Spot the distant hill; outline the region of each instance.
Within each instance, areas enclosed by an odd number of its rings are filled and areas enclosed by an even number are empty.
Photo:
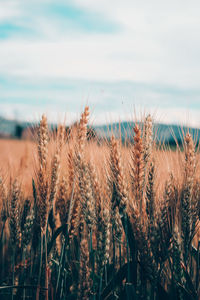
[[[182,127],[177,125],[169,125],[156,123],[154,126],[154,134],[157,141],[163,142],[171,144],[175,144],[175,138],[180,144],[182,137],[182,132],[187,132],[188,128],[192,135],[195,140],[200,136],[200,129]],[[101,138],[107,138],[111,137],[112,133],[117,137],[121,136],[122,140],[129,139],[130,141],[133,137],[133,130],[135,123],[133,122],[124,122],[120,123],[116,123],[105,125],[93,126],[97,135]],[[28,127],[33,127],[33,123],[20,122],[13,120],[8,120],[4,118],[0,117],[0,135],[5,136],[16,137],[16,130],[17,126],[21,126],[24,129]],[[51,124],[51,127],[55,127],[55,125]],[[121,134],[120,133],[121,130]]]
[[[200,129],[193,128],[183,127],[176,125],[169,125],[156,123],[155,125],[154,123],[154,136],[158,142],[164,143],[168,143],[171,145],[176,144],[176,140],[179,144],[181,144],[183,136],[183,132],[185,133],[189,130],[190,133],[195,141],[197,140],[197,137],[200,137]],[[121,123],[115,123],[107,125],[97,126],[95,128],[97,135],[103,138],[109,138],[113,134],[118,137],[121,136],[122,140],[124,141],[125,139],[132,140],[134,135],[133,130],[135,123],[133,122],[123,122]]]

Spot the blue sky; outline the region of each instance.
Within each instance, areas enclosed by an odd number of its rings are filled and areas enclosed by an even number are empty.
[[[65,116],[69,122],[79,115],[85,104],[89,104],[92,111],[92,122],[101,123],[118,120],[130,119],[134,114],[135,108],[138,113],[145,111],[153,113],[159,122],[188,124],[200,127],[200,61],[199,57],[200,49],[200,24],[199,13],[200,5],[198,1],[173,0],[165,1],[153,0],[149,2],[143,0],[137,1],[125,0],[83,0],[64,1],[39,0],[0,0],[0,115],[10,118],[16,118],[30,121],[37,120],[44,111],[51,120],[57,120]]]

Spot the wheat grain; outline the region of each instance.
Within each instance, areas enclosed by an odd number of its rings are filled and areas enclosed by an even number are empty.
[[[134,134],[135,132],[134,140],[134,144],[132,148],[131,158],[132,158],[131,172],[131,176],[132,182],[131,180],[132,185],[133,193],[135,199],[135,203],[137,204],[140,210],[140,214],[142,215],[142,211],[144,206],[143,195],[143,185],[144,171],[143,150],[143,145],[141,135],[141,131],[138,125],[136,124],[134,128]]]

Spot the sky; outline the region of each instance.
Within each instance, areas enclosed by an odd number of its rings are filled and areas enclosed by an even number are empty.
[[[69,123],[79,116],[85,105],[89,105],[92,113],[91,120],[97,124],[119,120],[130,120],[135,114],[151,113],[155,116],[156,120],[162,123],[172,123],[200,127],[200,32],[200,1],[172,0],[165,1],[159,0],[144,1],[120,0],[0,0],[0,115],[7,118],[31,121],[38,120],[42,113],[46,113],[50,120],[58,121],[64,118]]]

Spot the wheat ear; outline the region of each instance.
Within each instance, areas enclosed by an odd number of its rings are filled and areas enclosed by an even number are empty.
[[[47,166],[48,144],[48,129],[47,118],[43,115],[39,126],[38,139],[38,150],[39,162],[38,179],[37,177],[38,182],[38,186],[37,209],[37,221],[42,231],[45,232],[49,210],[49,203],[47,198],[48,196],[48,185]]]
[[[116,186],[116,189],[118,197],[116,197],[118,207],[119,207],[120,214],[125,214],[127,208],[128,200],[128,192],[126,183],[124,173],[122,166],[121,157],[119,149],[119,145],[113,135],[111,141],[111,155],[110,153],[111,168],[114,182]]]
[[[134,134],[135,132],[134,140],[134,144],[132,148],[131,155],[132,162],[131,169],[131,173],[132,185],[133,193],[135,200],[135,201],[139,208],[140,213],[142,216],[143,205],[144,207],[143,198],[143,185],[144,171],[143,150],[143,145],[141,135],[141,131],[138,125],[136,124],[134,128]]]
[[[181,196],[181,224],[182,234],[184,249],[184,256],[185,264],[187,264],[188,258],[188,253],[191,241],[192,229],[192,209],[191,211],[192,205],[192,200],[193,190],[194,178],[196,162],[195,159],[195,149],[193,141],[191,136],[188,132],[184,139],[185,145],[185,166],[184,183],[183,190]]]
[[[79,280],[79,284],[78,299],[82,299],[86,300],[89,299],[91,288],[90,270],[89,265],[89,256],[88,243],[86,238],[84,238],[81,240],[80,247],[80,267]]]
[[[15,180],[12,186],[12,190],[10,206],[10,223],[9,221],[10,229],[10,235],[11,243],[13,247],[16,247],[20,245],[21,238],[20,225],[19,207],[20,199],[20,190],[18,182]]]

